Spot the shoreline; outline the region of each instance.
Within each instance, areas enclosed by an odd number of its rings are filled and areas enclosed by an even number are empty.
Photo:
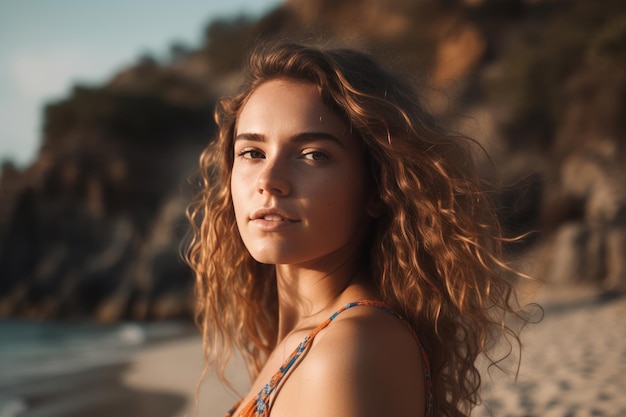
[[[30,378],[10,386],[2,386],[2,395],[5,401],[1,416],[30,417],[124,417],[139,416],[170,417],[184,408],[186,401],[185,397],[173,393],[140,389],[124,384],[123,376],[130,367],[130,363],[119,363],[121,364],[100,366],[90,369],[53,376],[47,376],[40,378]]]

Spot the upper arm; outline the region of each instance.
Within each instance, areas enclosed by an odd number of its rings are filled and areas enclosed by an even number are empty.
[[[425,399],[423,366],[418,345],[413,336],[398,320],[390,316],[381,317],[375,313],[373,318],[352,317],[345,320],[339,320],[329,327],[298,368],[287,382],[279,398],[285,394],[283,404],[288,414],[301,417],[316,416],[340,417],[397,416],[419,416],[423,414]]]

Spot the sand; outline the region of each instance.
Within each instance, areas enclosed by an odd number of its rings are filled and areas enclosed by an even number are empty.
[[[137,354],[131,366],[123,377],[124,383],[131,389],[172,394],[186,398],[185,405],[177,413],[169,415],[175,417],[192,416],[194,410],[196,386],[203,369],[203,363],[200,336],[161,344],[144,349]],[[238,399],[237,395],[222,385],[215,373],[209,373],[203,383],[200,392],[198,406],[199,416],[206,417],[222,417]],[[242,395],[247,392],[248,384],[247,374],[241,362],[234,359],[228,373],[229,379],[236,390]]]
[[[538,300],[545,307],[545,316],[542,322],[527,329],[523,335],[524,346],[522,363],[517,381],[511,376],[494,371],[490,378],[485,374],[483,395],[486,402],[476,409],[472,416],[531,416],[552,417],[596,416],[609,417],[626,416],[626,325],[620,323],[626,318],[626,298],[603,296],[593,289],[579,288],[551,288],[539,294]],[[122,373],[122,385],[132,392],[151,393],[185,399],[184,404],[170,416],[191,415],[196,381],[202,369],[202,362],[199,337],[191,337],[142,349]],[[201,392],[200,415],[204,417],[223,416],[237,397],[220,385],[215,375],[209,375]],[[246,387],[246,375],[238,362],[231,371],[236,386],[243,391]],[[136,415],[158,415],[153,413]]]
[[[593,289],[577,288],[571,289],[551,288],[539,300],[545,308],[544,320],[538,324],[530,326],[523,334],[524,349],[518,379],[494,371],[492,381],[486,375],[483,392],[484,404],[476,410],[475,416],[513,416],[572,417],[576,416],[621,417],[626,416],[626,325],[622,322],[626,317],[626,298],[612,294],[602,294]]]

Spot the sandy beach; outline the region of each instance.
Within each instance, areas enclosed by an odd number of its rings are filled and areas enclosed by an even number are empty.
[[[530,326],[523,334],[524,345],[521,365],[518,378],[495,371],[491,380],[486,375],[483,393],[484,404],[477,409],[474,415],[480,417],[494,416],[581,417],[586,416],[609,417],[621,417],[626,416],[626,334],[626,327],[622,322],[626,314],[626,297],[600,292],[592,288],[577,287],[569,288],[548,288],[538,298],[545,311],[544,319],[538,324]]]
[[[480,417],[493,416],[580,417],[584,416],[615,417],[626,416],[626,396],[623,391],[626,386],[626,329],[621,322],[626,315],[626,298],[603,294],[592,288],[577,287],[573,288],[546,288],[535,297],[545,310],[542,322],[528,327],[523,334],[524,349],[518,378],[496,371],[484,376],[484,404],[478,407],[472,415]],[[165,392],[187,397],[186,407],[175,416],[183,416],[192,409],[194,383],[203,363],[199,358],[199,338],[190,338],[149,349],[140,353],[123,379],[133,389]],[[236,397],[220,386],[214,375],[209,375],[201,394],[200,415],[207,417],[223,416]],[[235,366],[232,374],[236,377],[233,381],[238,388],[245,389],[246,383],[245,371]]]
[[[475,409],[474,416],[560,416],[564,417],[587,416],[617,417],[626,415],[626,397],[623,393],[626,383],[626,328],[620,324],[626,314],[626,298],[605,296],[593,289],[582,288],[551,288],[538,293],[537,300],[546,309],[541,323],[530,326],[523,334],[524,349],[518,378],[496,371],[484,377],[484,404]],[[142,351],[126,374],[124,380],[132,389],[166,392],[187,397],[186,408],[176,416],[181,416],[192,409],[194,382],[202,365],[199,355],[199,338],[190,338]],[[201,396],[200,415],[208,417],[222,416],[236,398],[221,386],[213,374],[205,382]],[[235,365],[233,372],[235,386],[245,390],[246,382],[245,373]]]
[[[166,343],[143,350],[137,354],[131,366],[124,375],[124,383],[132,389],[173,394],[186,399],[184,406],[175,413],[168,415],[172,417],[192,416],[194,408],[196,386],[203,369],[203,363],[201,347],[201,338],[197,336]],[[199,416],[206,417],[222,417],[238,399],[237,395],[221,384],[215,373],[209,373],[201,386],[198,404]],[[248,381],[246,372],[240,361],[234,359],[228,373],[229,379],[234,388],[243,395],[248,387]]]
[[[495,370],[483,377],[483,404],[476,409],[472,416],[525,417],[617,417],[626,416],[626,396],[623,392],[626,385],[626,329],[621,322],[626,315],[626,297],[610,296],[588,288],[552,288],[539,294],[536,299],[546,309],[542,323],[530,326],[523,334],[524,349],[518,378]],[[12,385],[8,394],[25,399],[24,403],[5,404],[0,417],[123,417],[127,416],[180,417],[193,415],[196,384],[203,368],[200,336],[192,335],[139,347],[121,363],[55,377],[44,377],[32,382]],[[211,372],[203,384],[199,398],[199,417],[222,417],[238,397],[223,386]],[[234,387],[242,393],[246,392],[247,376],[240,363],[235,361],[228,372]]]

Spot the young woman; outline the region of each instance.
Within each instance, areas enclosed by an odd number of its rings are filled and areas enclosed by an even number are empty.
[[[518,314],[511,302],[512,285],[503,276],[508,270],[499,253],[502,241],[494,212],[473,168],[468,140],[445,134],[424,111],[412,86],[378,66],[368,55],[349,49],[326,50],[291,44],[262,46],[250,55],[245,83],[238,95],[221,99],[215,112],[220,137],[204,151],[199,162],[204,181],[201,195],[188,211],[195,231],[186,256],[197,276],[198,321],[203,333],[207,364],[223,370],[234,349],[244,356],[252,381],[251,391],[227,414],[236,416],[464,416],[479,400],[480,377],[474,362],[478,355],[487,351],[499,335],[511,333],[504,321],[506,313]]]

